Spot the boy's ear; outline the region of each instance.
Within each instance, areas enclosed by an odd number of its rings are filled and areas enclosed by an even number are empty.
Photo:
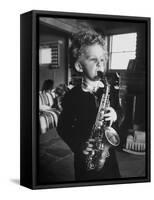
[[[78,62],[76,62],[75,65],[75,69],[79,72],[83,72],[83,70],[82,65]]]

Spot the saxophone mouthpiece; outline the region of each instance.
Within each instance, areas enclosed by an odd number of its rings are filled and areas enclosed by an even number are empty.
[[[97,76],[102,79],[104,78],[104,73],[101,71],[97,71]]]
[[[106,74],[104,72],[100,71],[98,71],[97,74],[98,78],[106,85],[107,85],[107,81]]]

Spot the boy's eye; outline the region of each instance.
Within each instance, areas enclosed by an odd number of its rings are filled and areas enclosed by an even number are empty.
[[[104,62],[104,59],[101,59],[101,62]]]
[[[97,60],[98,59],[94,58],[89,59],[94,62],[97,62]]]
[[[96,63],[99,62],[96,58],[91,58],[90,61],[92,61]],[[104,63],[104,59],[101,59],[100,62],[103,63]]]

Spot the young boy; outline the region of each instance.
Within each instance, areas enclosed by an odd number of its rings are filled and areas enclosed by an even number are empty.
[[[63,139],[69,146],[74,153],[74,159],[75,177],[77,181],[96,180],[101,180],[108,179],[119,178],[120,176],[119,170],[115,155],[114,149],[111,148],[109,152],[110,156],[107,158],[103,168],[99,171],[91,170],[87,170],[85,159],[85,156],[91,152],[93,146],[90,142],[89,139],[93,125],[95,122],[99,104],[102,95],[105,90],[105,85],[99,80],[98,75],[98,71],[105,72],[106,68],[107,55],[105,41],[99,34],[90,32],[80,32],[74,36],[72,44],[72,50],[73,56],[75,60],[75,69],[82,74],[82,84],[76,86],[69,92],[65,95],[63,103],[63,110],[60,116],[57,129],[59,134]],[[106,113],[104,116],[106,122],[107,120],[111,126],[117,129],[118,127],[118,122],[121,118],[119,101],[118,96],[118,91],[111,87],[110,98],[110,105],[112,106],[106,108]],[[103,118],[102,121],[103,124]]]

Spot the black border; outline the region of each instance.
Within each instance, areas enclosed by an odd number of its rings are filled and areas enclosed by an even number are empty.
[[[151,131],[150,126],[151,117],[150,108],[151,103],[150,100],[151,97],[150,92],[151,88],[150,87],[151,79],[150,70],[151,62],[150,64],[151,46],[150,47],[151,39],[150,31],[151,23],[151,19],[147,17],[122,16],[95,14],[76,13],[66,12],[43,11],[35,10],[20,15],[20,36],[21,34],[20,43],[20,57],[21,61],[20,64],[21,68],[20,79],[21,103],[20,122],[21,126],[20,149],[20,184],[29,188],[34,189],[57,188],[67,187],[88,186],[100,185],[117,184],[137,183],[146,182],[150,182],[151,178],[151,146],[150,135]],[[146,39],[146,45],[147,53],[146,58],[147,62],[146,87],[147,100],[146,104],[148,109],[147,110],[147,132],[148,132],[146,140],[148,145],[147,144],[146,161],[146,177],[125,178],[117,180],[110,180],[86,182],[66,182],[54,184],[44,185],[39,185],[37,180],[38,176],[38,154],[39,150],[38,145],[38,134],[39,130],[38,107],[39,103],[37,98],[39,89],[39,70],[37,66],[39,61],[38,57],[39,41],[39,17],[56,17],[85,19],[89,19],[113,21],[127,21],[131,22],[146,23],[147,36]]]

